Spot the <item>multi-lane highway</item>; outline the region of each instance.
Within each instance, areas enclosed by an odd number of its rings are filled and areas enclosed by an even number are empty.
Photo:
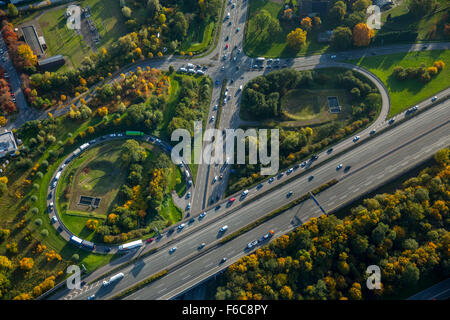
[[[320,213],[317,207],[309,200],[268,222],[216,249],[215,244],[221,236],[217,230],[226,223],[229,227],[225,235],[236,230],[334,178],[339,178],[340,182],[318,196],[319,202],[328,210],[336,208],[345,203],[351,201],[373,187],[379,185],[402,171],[415,165],[440,148],[449,144],[448,127],[448,99],[428,111],[380,135],[370,138],[368,132],[374,128],[378,131],[389,126],[386,120],[389,109],[389,96],[381,81],[364,69],[341,62],[371,55],[381,55],[402,52],[428,50],[449,49],[449,43],[430,43],[425,49],[423,44],[398,45],[341,52],[334,57],[330,54],[317,55],[292,59],[281,59],[280,65],[301,70],[331,67],[346,67],[365,74],[378,88],[382,96],[382,109],[380,115],[370,127],[357,134],[362,138],[355,149],[351,138],[338,143],[331,154],[319,153],[319,160],[307,169],[307,174],[301,168],[269,185],[266,181],[261,191],[251,187],[248,197],[237,201],[228,209],[224,204],[216,211],[217,199],[223,196],[228,178],[228,168],[224,172],[224,179],[212,184],[214,177],[220,175],[220,166],[200,164],[192,194],[192,214],[196,220],[181,231],[170,234],[164,231],[162,239],[140,250],[137,254],[141,254],[155,247],[159,248],[158,252],[139,260],[121,271],[125,273],[124,279],[108,290],[100,289],[100,282],[84,286],[81,291],[63,292],[52,298],[84,299],[96,292],[98,298],[107,299],[162,269],[172,266],[177,270],[127,298],[170,298],[227,266],[247,252],[242,250],[248,242],[267,232],[268,228],[274,229],[277,236],[291,230],[294,224],[299,224]],[[230,98],[223,107],[218,128],[238,128],[242,122],[239,118],[239,107],[241,92],[238,88],[257,76],[273,70],[268,68],[250,68],[254,63],[252,58],[246,56],[243,51],[243,38],[248,2],[238,0],[235,9],[226,1],[225,16],[230,12],[230,18],[223,21],[217,47],[207,56],[196,59],[179,59],[172,56],[164,59],[144,61],[125,68],[105,81],[110,82],[120,80],[120,73],[128,73],[147,66],[165,70],[172,66],[177,69],[190,63],[208,66],[207,74],[218,84],[214,86],[208,119],[215,117],[215,121],[208,121],[207,128],[214,128],[219,112],[212,107],[219,103],[221,87],[226,78]],[[46,113],[30,113],[25,102],[17,121],[9,126],[16,127],[27,120],[46,117]],[[85,279],[88,283],[119,264],[115,262],[97,271]],[[19,100],[25,101],[20,88],[20,82],[18,77],[13,85]],[[334,170],[338,162],[352,167],[348,172]],[[54,116],[62,115],[69,111],[69,106],[52,112]],[[449,89],[437,95],[439,98],[448,97]],[[207,209],[206,218],[199,219],[198,214]],[[222,265],[218,263],[224,256],[229,259]],[[295,193],[290,199],[285,198],[288,191]],[[169,255],[169,247],[178,247],[173,253]],[[430,103],[428,99],[420,104],[420,108]],[[337,153],[343,153],[331,161],[326,162]],[[287,184],[280,186],[287,178],[293,179]],[[206,246],[198,251],[198,245],[204,242]],[[264,196],[256,199],[256,194],[266,192]],[[97,86],[93,86],[90,91],[93,96]],[[211,210],[210,199],[214,199],[214,205]],[[236,209],[239,203],[244,204],[242,208]],[[402,113],[396,121],[404,118]]]
[[[448,110],[450,103],[448,100],[431,109],[373,138],[333,160],[307,172],[282,187],[274,189],[269,193],[256,201],[249,201],[246,206],[186,237],[181,234],[201,224],[205,224],[218,213],[210,211],[203,220],[195,222],[177,234],[180,239],[151,255],[120,271],[125,274],[125,278],[108,291],[103,289],[96,283],[85,287],[81,293],[67,292],[57,298],[82,299],[95,293],[98,298],[105,299],[110,298],[124,289],[169,266],[184,262],[183,266],[127,298],[149,299],[173,297],[189,287],[230,264],[241,256],[248,253],[244,250],[246,243],[259,237],[270,229],[274,229],[277,236],[287,232],[294,227],[321,213],[312,201],[307,201],[251,231],[204,255],[196,256],[198,252],[209,249],[222,236],[218,231],[221,226],[228,225],[227,234],[237,230],[267,213],[280,207],[293,199],[334,178],[338,177],[339,183],[317,196],[318,200],[327,211],[338,207],[358,197],[369,190],[384,183],[393,176],[418,164],[434,152],[450,144]],[[348,172],[337,172],[335,168],[337,163],[352,166]],[[265,186],[260,190],[251,189],[248,198],[254,197],[258,192],[262,192]],[[287,191],[293,191],[294,195],[290,200],[286,198]],[[203,242],[207,244],[201,251],[196,248]],[[169,254],[169,248],[177,246],[176,252]],[[229,258],[223,265],[218,264],[223,257]],[[310,182],[308,176],[315,176]]]

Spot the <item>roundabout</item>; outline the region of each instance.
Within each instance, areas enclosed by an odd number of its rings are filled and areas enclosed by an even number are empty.
[[[164,206],[169,202],[173,213],[164,208],[160,210],[150,206],[140,198],[142,207],[136,220],[141,229],[119,230],[122,226],[118,224],[118,215],[116,211],[121,208],[128,214],[136,198],[142,187],[144,194],[146,186],[150,183],[149,179],[155,180],[155,171],[159,170],[167,173],[171,191],[176,184],[178,190],[185,192],[192,184],[190,169],[181,158],[177,167],[171,161],[165,169],[156,169],[155,165],[167,164],[170,158],[171,146],[155,137],[138,132],[127,131],[100,136],[80,146],[64,158],[53,174],[47,193],[47,206],[48,214],[54,227],[62,237],[76,246],[97,253],[109,253],[113,254],[120,251],[119,244],[144,236],[152,232],[159,233],[159,230],[182,219],[184,214],[172,201],[170,193],[164,197]],[[126,162],[125,149],[124,145],[134,145],[131,141],[137,141],[139,146],[146,154],[143,161],[134,163]],[[112,238],[114,243],[105,243],[106,235],[103,239],[96,233],[101,229],[112,228],[114,233],[129,231],[131,237],[122,241]],[[144,171],[138,183],[129,179],[136,179],[136,170]],[[124,190],[133,190],[132,199],[123,197]],[[135,226],[132,220],[128,219],[130,227]],[[143,222],[147,223],[144,233]],[[136,233],[143,236],[136,237]]]

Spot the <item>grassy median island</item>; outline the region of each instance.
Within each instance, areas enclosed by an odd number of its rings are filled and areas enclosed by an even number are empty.
[[[346,114],[351,113],[350,95],[345,90],[341,89],[294,89],[287,92],[280,100],[284,120],[282,126],[295,126],[318,125],[333,121],[340,119],[344,119]],[[336,97],[343,110],[338,114],[329,112],[328,97]]]
[[[155,227],[161,229],[168,225],[178,222],[182,217],[182,211],[174,205],[170,191],[179,188],[184,182],[178,168],[169,159],[162,149],[147,143],[130,143],[135,140],[120,140],[118,141],[106,142],[86,151],[70,164],[64,173],[57,189],[57,204],[60,216],[70,230],[84,239],[91,240],[95,242],[121,242],[147,234],[153,234]],[[140,152],[145,153],[145,157],[136,161],[127,161],[128,152],[133,156],[139,157]],[[99,199],[98,204],[93,204],[94,199]]]
[[[394,54],[379,56],[368,56],[351,62],[367,69],[377,76],[385,85],[388,90],[390,96],[391,106],[389,116],[392,116],[405,110],[421,101],[426,99],[447,88],[448,88],[448,79],[450,79],[450,71],[448,66],[450,63],[450,52],[447,50],[436,50],[432,51],[424,51]],[[395,67],[400,66],[405,68],[414,67],[420,67],[422,64],[426,67],[431,67],[436,60],[442,60],[447,65],[436,75],[432,76],[430,81],[424,83],[417,79],[413,79],[397,80],[393,75],[393,71]]]
[[[308,158],[313,154],[330,147],[341,140],[355,134],[374,120],[381,109],[381,97],[375,85],[363,75],[350,70],[338,68],[329,68],[310,71],[299,71],[291,69],[285,69],[272,72],[249,81],[243,90],[240,111],[240,116],[245,121],[243,127],[248,128],[268,128],[279,129],[279,140],[280,170],[285,169]],[[260,165],[233,165],[233,169],[226,194],[231,194],[262,180],[266,177],[260,175]]]

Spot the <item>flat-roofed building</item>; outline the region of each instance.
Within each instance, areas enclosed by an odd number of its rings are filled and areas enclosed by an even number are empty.
[[[59,67],[65,64],[65,60],[63,56],[60,54],[58,55],[57,55],[44,59],[38,61],[38,65],[40,70],[47,70],[53,68]]]
[[[21,28],[25,41],[36,55],[39,58],[44,55],[44,51],[39,40],[36,30],[33,25],[29,25]]]
[[[0,158],[6,157],[8,155],[14,155],[16,152],[18,148],[13,134],[11,131],[8,131],[0,133]]]

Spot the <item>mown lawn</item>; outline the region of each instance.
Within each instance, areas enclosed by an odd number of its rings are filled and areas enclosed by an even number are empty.
[[[382,80],[386,86],[390,95],[391,107],[389,117],[397,114],[447,88],[449,83],[450,75],[449,65],[450,61],[450,52],[447,50],[437,50],[435,51],[425,51],[404,53],[380,56],[370,56],[355,60],[349,61],[369,70]],[[408,67],[419,67],[422,63],[427,66],[432,66],[435,60],[443,60],[447,66],[437,75],[432,77],[432,80],[427,83],[423,83],[416,79],[400,81],[396,79],[392,76],[393,69],[397,66]]]
[[[409,14],[408,6],[411,0],[400,0],[394,8],[382,12],[382,26],[379,32],[399,31],[410,30],[417,31],[418,35],[416,41],[445,41],[449,39],[445,37],[444,30],[444,26],[448,8],[450,7],[450,0],[436,0],[437,6],[436,11],[430,13],[422,16],[418,19]],[[387,18],[390,14],[391,21],[387,22]]]
[[[66,19],[64,15],[66,7],[54,10],[50,10],[42,14],[38,20],[45,38],[47,46],[47,56],[61,54],[67,57],[70,61],[73,67],[79,66],[83,59],[94,52],[83,40],[82,36],[76,34],[74,30],[68,29],[66,25]],[[119,1],[97,0],[86,0],[81,3],[82,6],[91,6],[91,17],[95,24],[101,36],[101,42],[99,47],[108,47],[121,36],[125,34],[127,30],[123,22],[123,17],[120,11]]]

